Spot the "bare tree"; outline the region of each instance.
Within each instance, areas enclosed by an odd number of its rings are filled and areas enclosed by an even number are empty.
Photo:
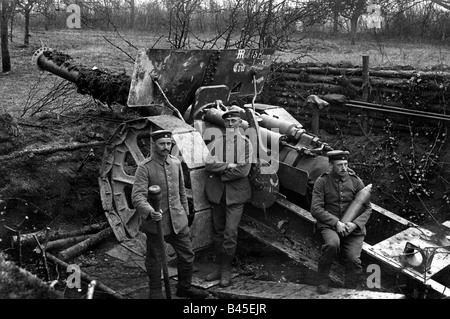
[[[135,18],[135,8],[136,8],[135,4],[135,0],[128,0],[127,2],[129,3],[130,9],[130,21],[129,25],[130,29],[134,30]]]
[[[20,11],[24,16],[25,25],[24,26],[24,45],[27,46],[29,45],[30,29],[30,18],[33,7],[39,2],[36,0],[16,0],[16,4]]]
[[[10,5],[9,12],[9,18],[10,26],[9,30],[10,38],[10,42],[13,42],[13,31],[14,21],[16,9],[16,2],[14,1],[12,1]]]
[[[49,25],[56,22],[58,17],[57,13],[61,10],[60,7],[60,3],[59,1],[57,2],[53,0],[47,0],[43,1],[38,2],[36,7],[34,10],[45,18],[44,22],[44,26],[45,30],[49,30]]]
[[[344,0],[344,6],[341,15],[345,18],[349,19],[350,21],[351,44],[355,44],[355,42],[357,31],[358,21],[360,17],[367,9],[367,0]]]
[[[8,44],[8,16],[10,8],[10,0],[1,0],[1,13],[0,22],[1,44],[2,67],[2,72],[9,72],[11,69],[11,64],[9,51]]]
[[[191,20],[197,9],[198,10],[202,1],[200,0],[166,0],[165,2],[168,12],[168,22],[166,23],[166,27],[168,30],[168,40],[172,48],[180,49],[189,47],[189,38],[188,36],[191,31]]]

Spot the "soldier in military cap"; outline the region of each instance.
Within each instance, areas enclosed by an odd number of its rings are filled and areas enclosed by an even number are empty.
[[[317,227],[320,231],[324,241],[322,248],[322,253],[318,262],[318,273],[319,277],[317,289],[318,293],[325,294],[329,292],[329,274],[331,266],[340,251],[344,255],[345,263],[345,286],[348,288],[355,288],[361,281],[362,270],[360,257],[363,243],[366,234],[366,230],[365,226],[371,214],[371,209],[370,204],[365,204],[363,213],[351,222],[343,224],[340,220],[343,215],[359,191],[365,187],[362,181],[348,165],[349,151],[336,150],[326,153],[329,159],[330,171],[322,174],[315,182],[312,195],[311,212],[312,216],[317,219]]]
[[[194,260],[195,255],[193,250],[188,222],[189,211],[181,162],[175,157],[170,154],[173,142],[171,130],[158,130],[151,134],[153,145],[153,154],[139,165],[135,174],[135,180],[132,190],[132,202],[141,218],[141,230],[147,235],[147,251],[145,264],[149,280],[150,299],[162,299],[161,274],[161,263],[162,259],[157,232],[156,221],[161,220],[164,240],[172,245],[177,255],[178,285],[176,295],[180,297],[203,299],[210,295],[204,290],[197,289],[191,286]],[[162,197],[160,205],[160,211],[155,211],[148,201],[148,188],[152,185],[160,185]]]
[[[205,193],[212,206],[213,237],[217,261],[216,268],[206,276],[206,281],[220,280],[219,286],[224,287],[231,285],[231,265],[236,249],[238,233],[238,228],[245,203],[251,199],[251,187],[248,178],[252,161],[252,147],[249,139],[242,135],[240,131],[240,126],[242,122],[239,109],[234,108],[225,112],[222,116],[225,122],[225,134],[216,138],[209,146],[210,152],[206,160],[205,169],[210,174],[205,184]]]

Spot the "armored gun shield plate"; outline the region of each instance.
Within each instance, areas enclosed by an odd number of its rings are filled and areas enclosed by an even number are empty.
[[[194,100],[197,89],[202,86],[225,85],[231,90],[231,95],[240,96],[254,96],[256,87],[257,93],[261,92],[266,79],[269,73],[273,55],[275,51],[271,49],[260,50],[242,49],[218,50],[182,50],[160,49],[147,49],[139,52],[134,67],[128,100],[128,106],[147,106],[157,104],[162,104],[166,102],[161,90],[171,102],[183,115]],[[257,79],[253,84],[253,78]]]

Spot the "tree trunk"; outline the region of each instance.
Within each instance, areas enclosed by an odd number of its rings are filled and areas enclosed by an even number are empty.
[[[30,18],[30,13],[31,9],[25,8],[24,13],[25,22],[24,31],[24,45],[27,46],[29,45],[29,40],[30,34],[29,30]]]
[[[15,8],[16,6],[15,1],[12,5],[11,3],[10,14],[9,18],[10,20],[10,28],[9,32],[10,36],[10,40],[11,44],[13,41],[13,30],[15,14]]]
[[[130,29],[133,30],[134,30],[135,24],[135,2],[134,0],[130,0]]]
[[[7,16],[7,12],[9,1],[7,0],[2,0],[1,3],[0,29],[1,39],[1,45],[2,67],[2,72],[8,72],[11,70],[11,66],[9,50],[8,45],[8,33]]]
[[[351,21],[351,44],[354,45],[355,43],[356,36],[357,32],[357,27],[359,16],[360,15],[353,15],[351,18],[350,23]]]
[[[338,34],[339,30],[339,13],[338,8],[335,8],[333,12],[333,34]]]

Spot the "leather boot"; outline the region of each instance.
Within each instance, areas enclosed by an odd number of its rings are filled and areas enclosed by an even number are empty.
[[[219,280],[221,277],[221,272],[220,265],[215,265],[215,269],[206,276],[205,279],[206,281],[210,281]]]
[[[362,290],[364,286],[363,283],[363,276],[359,273],[346,273],[345,275],[344,284],[345,288],[350,289],[357,289]]]
[[[206,281],[210,281],[219,280],[221,277],[221,264],[222,258],[220,254],[217,254],[216,257],[216,265],[213,266],[215,267],[214,270],[212,272],[208,273],[206,277],[205,278]]]
[[[329,285],[329,268],[325,267],[319,263],[318,270],[317,294],[327,294],[330,292]]]
[[[225,255],[224,254],[222,258],[221,269],[221,274],[219,286],[222,287],[227,287],[231,285],[232,284],[231,275],[231,266],[233,258],[233,256]]]
[[[163,297],[162,290],[161,280],[160,273],[158,276],[156,272],[155,273],[149,274],[148,273],[149,281],[149,299],[166,299]]]
[[[330,291],[329,284],[329,280],[328,276],[323,275],[319,275],[319,278],[317,288],[317,293],[320,294],[328,294]]]
[[[204,299],[208,297],[209,293],[202,289],[198,289],[191,286],[192,279],[193,267],[178,267],[178,285],[176,294],[178,297],[182,297],[196,299]]]

